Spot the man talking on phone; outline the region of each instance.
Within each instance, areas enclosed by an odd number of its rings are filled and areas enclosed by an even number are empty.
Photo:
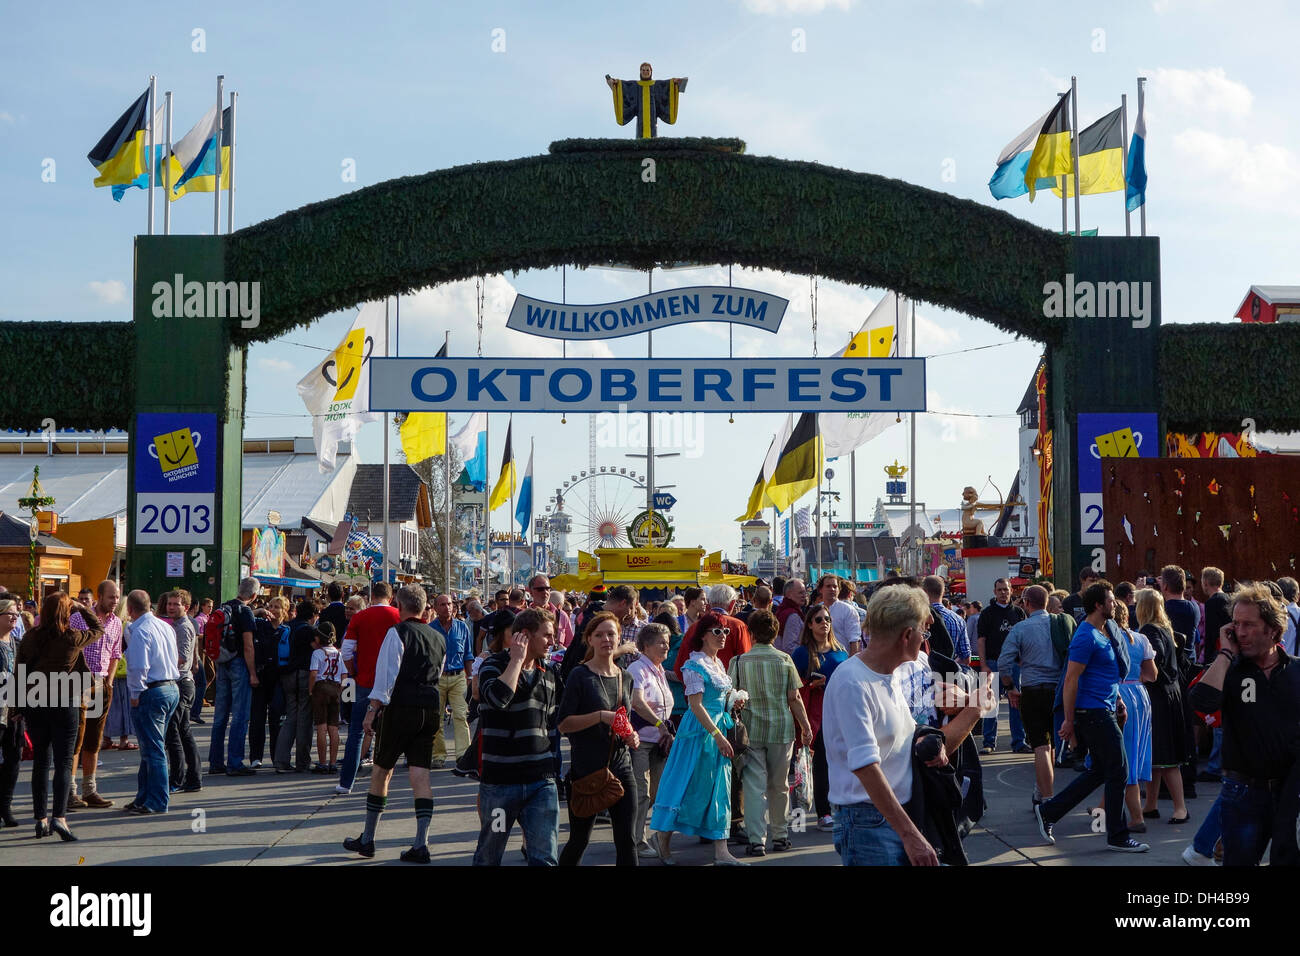
[[[1300,665],[1278,645],[1286,626],[1285,610],[1264,585],[1254,584],[1239,588],[1232,596],[1232,621],[1220,630],[1218,652],[1201,681],[1191,691],[1191,705],[1202,714],[1220,710],[1223,718],[1222,759],[1224,778],[1220,798],[1224,866],[1253,866],[1259,863],[1271,839],[1270,865],[1300,865],[1295,829],[1300,791],[1300,767],[1295,758],[1300,742]]]

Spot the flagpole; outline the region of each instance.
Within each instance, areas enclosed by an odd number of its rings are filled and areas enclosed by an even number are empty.
[[[484,541],[483,574],[484,595],[485,599],[488,594],[490,563],[491,516],[490,503],[491,480],[490,465],[491,460],[490,445],[490,413],[485,412],[485,420],[484,429],[487,460],[485,464],[484,495],[483,503],[484,511]]]
[[[1080,207],[1080,191],[1078,141],[1077,78],[1071,77],[1071,139],[1072,161],[1074,176],[1074,195],[1075,233],[1076,237],[1081,236]]]
[[[822,566],[822,536],[821,503],[822,457],[817,455],[817,477],[815,511],[815,551],[817,570],[819,574]]]
[[[911,480],[909,484],[909,532],[917,525],[916,510],[916,412],[911,412],[910,417],[910,466]],[[911,311],[911,357],[916,358],[916,323],[915,300],[909,300]],[[906,572],[910,574],[915,573],[918,569],[909,562]]]
[[[1146,78],[1140,76],[1137,80],[1138,88],[1138,98],[1139,118],[1144,117],[1144,95]],[[1140,213],[1140,230],[1142,238],[1147,235],[1146,218],[1146,209],[1145,190],[1143,190],[1142,203],[1139,209]]]
[[[850,452],[850,515],[849,572],[850,578],[856,586],[856,471],[856,450]]]
[[[1068,223],[1068,193],[1066,180],[1065,176],[1056,176],[1061,190],[1062,218],[1062,234],[1068,234],[1069,230]],[[1068,94],[1060,94],[1059,97],[1062,98]]]
[[[154,113],[156,109],[156,75],[151,75],[149,83],[149,94],[147,110],[148,134],[147,160],[146,164],[148,201],[147,202],[148,226],[147,232],[151,237],[154,233],[154,205],[153,184],[155,157],[155,130]]]
[[[1122,169],[1122,177],[1126,187],[1123,191],[1125,208],[1125,237],[1131,237],[1130,213],[1127,207],[1127,192],[1128,170],[1127,163],[1128,141],[1127,118],[1127,94],[1121,94],[1121,141],[1123,146],[1121,159]]]
[[[235,160],[236,138],[236,110],[237,92],[230,92],[230,145],[229,184],[227,192],[228,201],[227,212],[227,235],[233,231],[235,191],[235,175],[236,169]],[[218,145],[218,158],[220,155],[220,139]],[[220,181],[218,177],[218,187]]]
[[[452,531],[453,517],[452,487],[450,478],[451,472],[451,449],[449,441],[449,416],[444,418],[444,451],[443,458],[444,468],[446,524],[445,543],[445,569],[446,589],[448,594],[452,594],[452,558],[453,536]],[[449,331],[445,331],[444,347],[449,353]],[[398,332],[399,338],[398,342],[400,355],[400,311],[399,313]]]
[[[389,501],[390,491],[389,473],[390,467],[389,463],[390,425],[389,413],[385,411],[383,420],[384,436],[383,454],[384,458],[383,505],[384,526],[383,537],[383,561],[381,565],[381,581],[388,583],[390,505]],[[385,357],[389,356],[389,304],[386,296],[385,301]],[[220,181],[220,169],[218,165],[217,186]]]
[[[222,167],[221,160],[223,83],[225,76],[219,74],[217,78],[216,108],[215,159],[214,204],[213,236],[220,236],[220,199],[221,191],[220,184]],[[387,416],[385,416],[385,427],[387,427]]]
[[[172,147],[172,92],[168,90],[165,94],[165,127],[166,143],[163,159],[163,175],[164,195],[163,200],[164,222],[164,235],[170,235],[170,162]],[[154,173],[150,173],[150,184],[151,196],[154,186]]]

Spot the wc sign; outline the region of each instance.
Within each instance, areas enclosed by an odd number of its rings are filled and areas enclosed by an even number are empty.
[[[1077,426],[1077,468],[1081,530],[1080,544],[1105,546],[1102,498],[1107,479],[1105,459],[1136,457],[1158,457],[1160,445],[1157,428],[1157,416],[1153,413],[1112,413],[1100,414],[1080,413]]]

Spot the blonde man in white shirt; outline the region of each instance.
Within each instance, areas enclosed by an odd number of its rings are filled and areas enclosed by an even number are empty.
[[[871,637],[866,647],[837,668],[828,683],[823,706],[823,738],[827,753],[831,802],[834,807],[833,839],[844,865],[938,865],[937,854],[902,807],[912,796],[911,766],[913,737],[917,726],[895,670],[905,663],[917,661],[931,611],[924,591],[911,585],[880,587],[867,605],[866,628]],[[946,746],[932,765],[940,766],[958,749],[979,718],[979,707],[965,706],[965,695],[948,685],[936,684],[945,702],[960,706],[943,710],[954,718],[942,728]]]

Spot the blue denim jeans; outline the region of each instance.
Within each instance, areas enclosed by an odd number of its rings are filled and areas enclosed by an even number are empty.
[[[1215,846],[1222,835],[1222,793],[1216,799],[1194,837],[1193,846],[1195,852],[1207,857],[1213,856]]]
[[[200,719],[207,687],[207,679],[205,669],[201,661],[197,671],[191,675],[195,684],[195,698],[192,705],[191,716],[191,721]],[[203,636],[199,634],[200,642]]]
[[[833,842],[844,866],[908,866],[909,861],[901,838],[876,807],[868,802],[834,807]]]
[[[1222,727],[1215,727],[1211,729],[1213,742],[1211,752],[1208,758],[1206,770],[1211,773],[1217,775],[1222,775],[1222,766],[1221,749],[1223,732]]]
[[[1273,834],[1275,804],[1273,794],[1265,787],[1247,785],[1234,780],[1224,779],[1220,795],[1224,866],[1253,866],[1258,865]]]
[[[132,710],[133,722],[140,749],[140,762],[135,803],[157,813],[165,812],[169,804],[169,770],[165,740],[168,723],[179,705],[180,695],[175,682],[144,690]]]
[[[355,696],[352,704],[352,708],[340,771],[339,785],[350,790],[353,785],[358,769],[364,732],[362,727],[367,710],[371,688],[353,684]],[[349,685],[345,683],[343,691],[347,692]]]
[[[1019,709],[1009,706],[1009,720],[1012,749],[1025,745],[1026,741],[1024,729]],[[983,745],[987,747],[996,747],[998,731],[998,720],[996,715],[983,720]],[[1005,697],[1010,688],[1002,687],[996,660],[990,660],[988,664],[993,673],[993,679],[999,689],[999,697]],[[1013,665],[1012,675],[1013,687],[1019,687],[1019,665]]]
[[[1104,805],[1108,843],[1122,843],[1129,838],[1125,806],[1125,791],[1128,774],[1127,759],[1123,744],[1123,736],[1114,714],[1101,710],[1075,710],[1074,731],[1079,744],[1087,748],[1091,759],[1088,769],[1076,775],[1066,788],[1040,806],[1040,811],[1044,820],[1054,824],[1063,818],[1099,786],[1104,785]]]
[[[244,766],[245,746],[251,707],[251,687],[246,663],[242,657],[234,657],[229,662],[217,665],[213,721],[209,757],[210,770],[236,770]],[[226,747],[226,732],[229,724],[229,753],[227,762]]]
[[[554,778],[547,777],[539,781],[523,784],[480,784],[479,804],[482,823],[473,862],[473,866],[500,866],[511,830],[516,820],[520,823],[529,866],[556,866],[558,857],[558,792]]]

